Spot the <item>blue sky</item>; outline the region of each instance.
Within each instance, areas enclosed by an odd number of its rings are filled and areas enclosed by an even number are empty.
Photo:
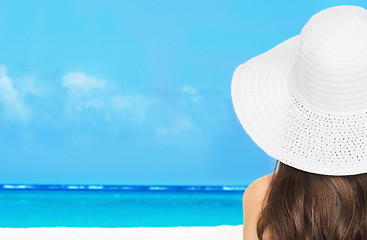
[[[238,65],[299,33],[304,25],[312,15],[328,7],[344,4],[367,7],[363,1],[245,1],[80,1],[10,1],[0,1],[0,183],[92,184],[247,185],[256,179],[273,171],[275,160],[263,152],[244,131],[235,114],[231,99],[230,88],[233,72]]]

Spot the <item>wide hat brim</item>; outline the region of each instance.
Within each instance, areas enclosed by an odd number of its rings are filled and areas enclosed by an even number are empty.
[[[281,43],[269,50],[253,58],[238,66],[233,75],[231,87],[231,92],[234,109],[241,124],[251,138],[266,154],[290,166],[307,172],[326,175],[353,175],[367,172],[367,155],[365,149],[367,142],[367,113],[344,115],[332,114],[320,111],[308,104],[303,97],[298,94],[294,85],[297,59],[300,40],[300,34]]]

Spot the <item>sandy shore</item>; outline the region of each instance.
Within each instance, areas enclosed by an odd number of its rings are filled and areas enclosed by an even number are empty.
[[[222,226],[206,227],[162,227],[116,228],[73,228],[65,227],[43,228],[0,228],[0,239],[9,240],[60,240],[58,239],[67,240],[95,240],[99,239],[104,240],[148,240],[188,240],[242,240],[242,225],[231,226],[223,225]]]

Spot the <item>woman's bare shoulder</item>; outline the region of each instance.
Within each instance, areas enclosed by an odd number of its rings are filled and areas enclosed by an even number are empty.
[[[265,195],[270,183],[271,178],[273,175],[274,174],[270,174],[266,175],[257,179],[250,184],[246,189],[243,195],[243,200],[248,199],[250,199],[252,203],[262,203],[262,202],[264,199]]]
[[[247,188],[246,190],[249,189],[249,191],[256,191],[258,193],[265,191],[266,191],[270,183],[271,179],[273,175],[273,173],[261,177],[252,182]]]
[[[273,177],[274,173],[270,174],[269,174],[262,177],[256,180],[257,181],[259,181],[262,186],[267,187],[268,187],[269,184],[272,177]]]
[[[243,235],[244,239],[258,239],[256,235],[256,225],[257,219],[262,209],[263,205],[264,198],[270,182],[271,178],[273,174],[269,174],[257,179],[250,184],[246,189],[243,195],[243,217],[244,215],[243,224]],[[263,236],[267,236],[267,233]],[[269,239],[268,237],[263,239]]]

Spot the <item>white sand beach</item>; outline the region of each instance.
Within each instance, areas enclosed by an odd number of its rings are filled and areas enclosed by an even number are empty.
[[[157,240],[228,240],[242,240],[242,225],[231,226],[227,225],[220,225],[222,226],[206,227],[146,227],[124,228],[76,228],[64,227],[42,228],[0,228],[0,239],[5,240],[85,240],[107,240]]]

